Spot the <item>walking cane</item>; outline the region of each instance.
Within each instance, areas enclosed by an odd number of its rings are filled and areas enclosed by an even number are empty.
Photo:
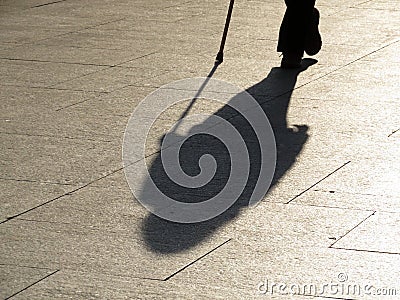
[[[231,18],[234,4],[234,0],[230,0],[230,3],[227,16],[224,30],[221,42],[220,49],[216,57],[216,64],[219,64],[223,62],[224,50],[224,48],[227,36]]]

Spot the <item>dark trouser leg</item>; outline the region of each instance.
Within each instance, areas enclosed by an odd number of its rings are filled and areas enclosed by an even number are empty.
[[[302,56],[304,51],[304,47],[307,30],[309,28],[310,22],[312,18],[313,9],[315,4],[315,0],[285,0],[287,8],[282,22],[279,34],[279,38],[277,50],[278,52],[291,53]]]

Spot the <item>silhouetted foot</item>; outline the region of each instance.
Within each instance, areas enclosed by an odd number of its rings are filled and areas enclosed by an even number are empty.
[[[299,53],[285,52],[284,51],[283,56],[281,63],[281,68],[290,69],[300,68],[301,66],[302,54]]]
[[[308,55],[312,56],[317,54],[321,49],[322,45],[322,39],[318,28],[320,16],[319,12],[315,7],[313,11],[312,19],[309,30],[308,31],[305,42],[305,51]]]

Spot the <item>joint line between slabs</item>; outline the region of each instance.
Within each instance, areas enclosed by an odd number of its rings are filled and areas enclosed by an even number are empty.
[[[215,251],[231,241],[232,239],[230,238],[220,245],[211,250],[185,266],[169,276],[163,280],[161,280],[165,282],[169,280],[176,275],[180,273],[202,259]]]
[[[296,206],[307,207],[324,208],[333,209],[337,209],[349,211],[354,211],[369,212],[373,212],[373,210],[371,209],[352,208],[348,207],[344,207],[329,205],[325,205],[309,204],[295,203],[291,203],[291,205]],[[392,213],[397,213],[395,212],[385,211],[381,211],[379,212]]]
[[[30,7],[33,8],[37,8],[50,5],[55,4],[62,2],[64,2],[68,0],[57,0],[59,1],[55,1],[51,2],[38,5]]]
[[[133,58],[123,62],[121,62],[117,64],[113,65],[113,67],[115,67],[123,65],[123,64],[131,62],[137,60],[153,55],[158,53],[156,52],[149,52],[151,53],[144,54],[138,57]],[[126,67],[124,68],[128,68],[130,67]]]
[[[113,68],[113,66],[107,66],[103,67],[100,67],[101,69],[88,72],[88,73],[80,75],[76,77],[71,78],[57,82],[53,84],[46,86],[48,88],[53,88],[57,89],[56,85],[60,85],[76,80],[81,79],[88,76],[98,73],[103,71],[108,70]],[[89,92],[91,91],[84,90],[84,91]],[[96,91],[94,92],[99,92],[97,91]]]
[[[354,7],[356,7],[360,6],[369,2],[372,2],[374,0],[368,0],[363,2],[362,2],[355,5]]]
[[[13,61],[30,62],[42,63],[61,64],[73,65],[86,66],[105,67],[113,67],[114,65],[101,64],[87,63],[70,62],[62,61],[41,60],[37,59],[28,59],[16,58],[4,57],[0,57],[1,60]]]
[[[36,206],[13,216],[9,217],[5,220],[1,222],[0,221],[0,225],[10,221],[25,214],[42,207],[55,201],[63,198],[66,196],[70,196],[75,193],[91,185],[96,182],[97,182],[114,174],[122,170],[123,170],[123,168],[119,168],[119,169],[112,171],[109,173],[99,178],[88,183],[73,190],[55,198]]]
[[[54,269],[42,267],[38,267],[22,265],[13,264],[1,263],[0,262],[0,266],[10,267],[27,268],[27,269],[42,270],[53,271]]]
[[[61,37],[72,34],[80,32],[86,30],[95,28],[99,26],[107,25],[111,23],[121,21],[126,19],[126,17],[118,19],[114,20],[113,20],[98,24],[91,25],[75,30],[63,33],[57,34],[53,36],[44,38],[30,42],[22,43],[21,45],[41,44],[40,42],[52,39]]]
[[[389,135],[388,134],[388,138],[392,137],[394,135],[399,132],[400,132],[400,128],[394,131]]]
[[[107,95],[111,93],[112,92],[105,91],[76,89],[68,88],[59,88],[48,86],[39,86],[29,85],[9,84],[4,84],[0,83],[0,86],[9,87],[14,87],[30,89],[48,90],[63,91],[79,92],[88,93],[96,93],[99,95]],[[94,96],[92,97],[96,97],[98,96]]]
[[[341,300],[358,300],[355,298],[339,298],[335,297],[323,296],[319,295],[318,298],[330,299]],[[306,297],[310,297],[315,298],[315,296],[313,295],[303,295]]]
[[[83,101],[76,102],[72,104],[59,108],[55,110],[57,112],[73,107],[84,103],[97,98],[99,97],[95,96],[87,99],[81,100]]]
[[[59,182],[43,181],[34,180],[24,179],[20,179],[10,178],[0,177],[0,180],[3,181],[9,181],[16,182],[29,183],[42,184],[53,185],[68,186],[72,186],[75,184],[63,183]]]
[[[331,249],[338,250],[350,251],[359,252],[373,253],[378,254],[383,254],[396,255],[400,255],[400,253],[396,252],[382,251],[373,250],[361,249],[343,248],[344,247],[331,247]]]
[[[51,138],[53,138],[71,140],[78,140],[82,141],[99,142],[110,143],[113,141],[111,140],[101,139],[97,139],[82,137],[59,136],[53,135],[36,134],[22,133],[8,132],[4,132],[0,131],[0,135],[22,136],[29,137]],[[1,176],[0,179],[2,179]]]
[[[371,51],[371,52],[360,57],[335,69],[324,74],[319,77],[314,79],[299,86],[293,89],[294,90],[300,89],[301,88],[312,83],[321,79],[346,67],[358,61],[367,57],[372,54],[373,54],[390,46],[399,42],[400,42],[400,40],[395,40],[375,50]]]
[[[92,90],[76,89],[70,88],[72,89],[66,88],[55,87],[47,86],[18,86],[14,85],[17,87],[26,87],[34,89],[34,88],[39,89],[53,90],[60,91],[67,91],[76,92],[93,93],[97,93],[101,95],[107,95],[111,93],[112,92],[106,91]],[[95,95],[94,97],[96,97]]]
[[[352,162],[350,161],[348,161],[338,168],[324,177],[308,188],[297,195],[285,204],[289,204],[304,194],[309,191],[323,181],[335,173],[342,169],[346,166]]]
[[[19,294],[27,290],[33,286],[43,281],[59,272],[61,270],[57,270],[49,274],[37,281],[29,285],[21,290],[6,298],[4,299],[6,300],[10,299]]]
[[[105,71],[110,70],[116,68],[131,69],[133,68],[126,67],[122,67],[123,64],[152,55],[153,54],[157,52],[152,52],[123,62],[117,63],[119,64],[112,65],[98,66],[102,68],[89,73],[80,75],[80,76],[64,80],[63,81],[52,84],[46,87],[50,89],[57,89],[57,86],[79,79],[85,78],[85,77]],[[111,93],[135,84],[140,83],[146,80],[155,78],[163,75],[169,73],[169,71],[165,71],[153,76],[147,76],[143,79],[139,79],[135,82],[128,84],[118,88],[115,88],[113,85],[110,90],[106,91],[106,93]],[[103,92],[101,91],[96,91],[98,90],[92,91],[83,90],[81,91],[90,92]],[[89,100],[91,99],[86,99]]]
[[[360,222],[337,240],[331,245],[328,247],[334,249],[339,249],[333,246],[336,244],[345,237],[351,232],[353,231],[366,221],[376,214],[377,212],[378,211],[374,211],[367,217]]]
[[[186,4],[188,4],[193,2],[195,1],[190,0],[192,1],[188,1],[172,5],[162,8],[161,7],[161,11],[171,9],[169,8],[173,8],[185,5]]]

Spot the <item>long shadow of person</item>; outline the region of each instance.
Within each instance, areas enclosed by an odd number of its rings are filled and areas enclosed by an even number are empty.
[[[213,219],[199,223],[191,224],[183,224],[171,222],[150,214],[143,220],[141,231],[146,244],[150,251],[164,254],[181,252],[189,249],[197,245],[209,237],[215,230],[233,220],[239,215],[242,209],[246,208],[259,176],[261,163],[260,148],[254,130],[244,117],[240,117],[228,104],[214,114],[229,121],[240,133],[245,142],[248,149],[250,162],[249,176],[245,187],[238,200],[226,211]],[[270,191],[292,166],[308,138],[308,127],[304,125],[296,125],[288,128],[286,119],[290,100],[299,74],[317,61],[304,58],[301,69],[289,70],[278,68],[273,68],[264,80],[247,89],[248,93],[254,97],[268,118],[275,136],[277,151],[277,159],[275,172]],[[163,167],[160,154],[153,162],[149,170],[151,178],[159,190],[177,201],[188,203],[198,203],[209,199],[218,194],[227,182],[231,168],[231,159],[227,148],[217,139],[208,135],[197,134],[187,139],[180,150],[179,162],[183,170],[190,176],[195,176],[200,172],[198,160],[204,154],[211,154],[217,162],[218,167],[211,183],[201,187],[189,189],[178,185],[169,179]],[[147,183],[142,187],[145,194]]]

